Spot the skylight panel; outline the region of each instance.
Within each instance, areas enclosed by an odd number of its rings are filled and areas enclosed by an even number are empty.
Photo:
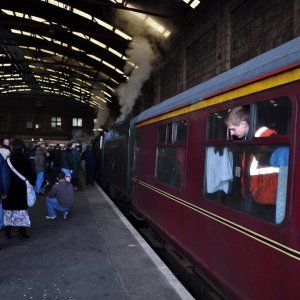
[[[184,2],[190,6],[191,8],[195,9],[200,3],[200,1],[198,0],[183,0],[183,2]]]
[[[21,18],[29,19],[40,23],[45,23],[49,25],[50,23],[45,20],[45,19],[35,16],[29,15],[30,14],[26,14],[19,12],[18,12],[7,10],[2,9],[2,12],[6,14],[11,16],[15,16]]]
[[[101,59],[91,54],[87,54],[87,56],[91,57],[91,58],[100,62],[103,61]]]
[[[23,78],[21,77],[8,77],[10,78],[5,78],[6,81],[16,81],[23,80]]]
[[[0,74],[0,78],[13,77],[19,77],[22,75],[18,74]]]
[[[161,33],[165,31],[165,28],[162,26],[152,18],[150,17],[149,17],[146,19],[146,23],[151,26],[156,30]]]
[[[114,32],[120,36],[127,40],[132,40],[132,37],[131,37],[120,30],[119,29],[115,29]]]
[[[71,7],[68,5],[64,3],[54,0],[41,0],[42,2],[46,2],[53,5],[67,10],[71,10]]]
[[[152,18],[145,14],[139,13],[137,13],[133,11],[128,11],[131,13],[135,16],[142,20],[151,28],[160,33],[163,37],[167,37],[171,34],[170,33],[167,29]],[[128,4],[124,6],[135,9],[136,7],[132,5]],[[167,34],[163,34],[166,32],[168,32]]]
[[[112,91],[114,93],[115,93],[115,89],[114,89],[108,85],[106,84],[105,83],[105,87]]]
[[[73,31],[72,32],[73,34],[80,37],[84,39],[87,39],[86,35],[83,34],[79,32]]]
[[[89,86],[92,86],[92,84],[79,78],[75,78],[75,80],[80,82]]]
[[[19,30],[13,29],[11,29],[11,32],[17,34],[21,34],[23,33]]]
[[[39,50],[41,51],[48,54],[53,55],[55,55],[55,52],[49,50],[43,49]]]
[[[19,12],[15,12],[15,15],[18,17],[23,18],[24,16],[24,14]]]
[[[26,31],[21,31],[21,34],[27,36],[35,36],[33,37],[42,38],[38,35],[36,35]]]
[[[47,22],[46,21],[46,20],[42,18],[34,16],[31,16],[32,20],[37,21],[35,22],[46,23],[49,25],[51,24]]]
[[[24,88],[28,88],[30,87],[26,84],[22,84],[24,85],[16,85],[12,87],[16,89],[19,88],[17,89]]]
[[[93,38],[90,38],[90,41],[99,46],[103,48],[104,48],[108,47],[103,43]]]
[[[50,42],[52,42],[52,38],[50,38],[46,36],[42,36],[44,40],[46,40]]]
[[[13,16],[14,16],[14,12],[10,10],[1,9],[1,11],[8,15]]]
[[[108,50],[109,51],[115,55],[121,58],[124,56],[119,52],[109,47]]]
[[[103,60],[102,63],[112,69],[115,69],[115,66],[111,65],[111,64]]]
[[[127,40],[132,40],[132,38],[126,34],[121,31],[117,29],[114,30],[114,27],[98,18],[94,17],[91,15],[73,7],[71,10],[71,7],[65,4],[58,1],[50,0],[49,1],[45,0],[40,0],[43,2],[48,2],[48,3],[67,10],[71,11],[76,14],[81,16],[96,23],[101,26],[111,31],[115,31],[114,32],[122,37]],[[120,3],[122,3],[122,1],[117,2]]]
[[[35,51],[36,50],[38,49],[35,47],[29,46],[31,47],[27,46],[20,46],[18,47],[23,48]]]
[[[75,51],[81,52],[85,52],[84,51],[74,46],[71,46],[71,49]]]
[[[112,78],[109,79],[115,83],[115,84],[119,85],[120,83],[114,79]]]
[[[87,19],[92,20],[92,16],[89,14],[75,8],[73,8],[73,13],[74,13],[83,17]]]
[[[107,29],[111,31],[113,30],[113,26],[103,21],[98,18],[96,18],[96,17],[92,19],[98,24]]]
[[[81,73],[82,75],[88,78],[92,79],[92,76],[89,75],[85,73]]]
[[[193,9],[197,7],[200,3],[200,1],[198,0],[194,0],[190,5]]]
[[[116,68],[116,71],[121,74],[124,74],[124,72]]]
[[[112,96],[106,92],[104,90],[104,94],[109,97],[111,98]]]

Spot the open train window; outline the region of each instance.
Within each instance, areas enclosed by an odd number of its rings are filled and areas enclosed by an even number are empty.
[[[186,143],[187,137],[188,125],[186,120],[181,120],[158,126],[158,134],[157,141],[158,141],[156,157],[156,162],[155,177],[157,181],[161,182],[170,186],[180,188],[182,185],[182,181],[184,173],[185,168],[186,152]]]
[[[278,135],[290,135],[290,125],[291,107],[289,99],[285,97],[275,99],[271,99],[267,101],[260,102],[255,105],[256,110],[253,113],[253,117],[255,120],[255,132],[263,126],[270,128],[275,129]]]
[[[280,97],[244,106],[233,107],[226,111],[214,112],[209,116],[207,137],[205,179],[205,195],[209,199],[264,220],[278,224],[282,222],[285,214],[289,158],[291,121],[291,103],[287,97]]]

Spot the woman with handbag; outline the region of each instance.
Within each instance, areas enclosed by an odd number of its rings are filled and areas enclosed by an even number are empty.
[[[26,232],[26,227],[30,227],[31,224],[28,212],[27,197],[27,189],[25,181],[19,177],[18,173],[25,177],[33,185],[35,181],[35,175],[32,171],[29,159],[25,155],[25,144],[20,140],[15,140],[13,143],[13,148],[10,157],[10,161],[9,165],[10,169],[10,187],[7,196],[3,201],[4,219],[5,231],[5,235],[6,239],[11,239],[11,231],[13,227],[18,227],[21,238],[28,238],[29,236]]]

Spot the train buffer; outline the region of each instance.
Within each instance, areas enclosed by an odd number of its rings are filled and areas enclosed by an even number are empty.
[[[62,216],[58,215],[56,220],[45,220],[46,211],[45,196],[39,194],[36,205],[29,209],[32,225],[28,231],[30,238],[22,241],[18,235],[18,231],[14,229],[10,240],[5,240],[2,233],[0,237],[1,272],[0,277],[0,299],[70,299],[79,300],[94,299],[125,300],[182,299],[186,300],[194,299],[134,228],[99,187],[95,186],[85,186],[82,190],[76,192],[75,206],[68,219],[64,220]]]

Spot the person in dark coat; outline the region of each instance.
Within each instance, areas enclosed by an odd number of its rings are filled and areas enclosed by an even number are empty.
[[[6,162],[7,157],[10,155],[10,151],[8,149],[4,148],[0,148],[0,229],[4,228],[4,212],[2,206],[2,199],[6,199],[9,188],[10,182],[10,174],[8,166]]]
[[[61,155],[62,151],[61,150],[61,146],[58,144],[56,144],[54,148],[51,150],[50,155],[50,160],[52,161],[52,165],[53,171],[55,173],[55,177],[60,171],[61,173]]]
[[[10,169],[10,185],[8,193],[6,198],[2,201],[4,212],[5,236],[8,240],[11,236],[12,227],[19,227],[19,231],[22,238],[26,238],[30,237],[26,233],[26,227],[30,227],[31,224],[28,212],[27,199],[27,190],[25,181],[20,178]],[[35,175],[32,170],[29,159],[25,155],[25,144],[20,140],[15,140],[13,143],[13,148],[10,157],[10,161],[13,167],[29,181],[34,186]]]
[[[73,166],[72,179],[71,181],[75,189],[76,191],[79,185],[79,176],[80,172],[81,156],[79,150],[76,145],[77,144],[73,144],[71,148],[72,155],[73,161]]]
[[[46,148],[45,144],[42,144],[37,148],[34,159],[35,163],[36,179],[35,189],[37,194],[41,193],[44,191],[42,189],[45,178],[46,166]]]
[[[85,162],[85,181],[86,185],[92,185],[94,184],[95,176],[95,161],[94,154],[90,146],[86,146],[86,150],[81,154],[81,160],[84,160]]]
[[[72,143],[68,143],[65,150],[62,151],[61,156],[61,171],[65,173],[66,176],[72,177],[73,163],[73,158],[71,150]]]

